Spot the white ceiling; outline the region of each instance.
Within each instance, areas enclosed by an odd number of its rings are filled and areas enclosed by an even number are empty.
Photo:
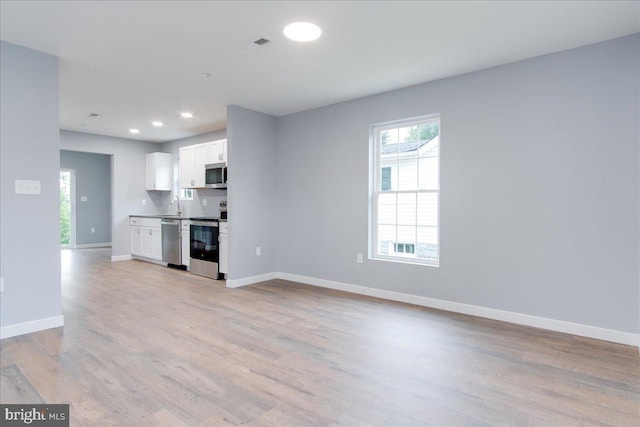
[[[640,1],[325,1],[1,1],[1,40],[59,56],[60,60],[60,125],[65,129],[150,141],[163,142],[225,128],[226,108],[230,103],[277,116],[373,94],[640,32]],[[282,35],[283,26],[295,20],[309,20],[323,27],[321,39],[305,45],[290,41]],[[245,45],[264,36],[272,43],[254,50],[245,49]],[[180,111],[191,110],[195,116],[190,120],[179,118]],[[152,126],[151,120],[162,120],[166,125],[159,129]],[[134,126],[142,131],[136,137],[127,131]],[[88,118],[89,113],[100,113],[98,118]],[[212,77],[200,76],[207,71]]]

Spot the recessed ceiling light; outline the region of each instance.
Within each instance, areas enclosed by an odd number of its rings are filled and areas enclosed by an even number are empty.
[[[309,42],[315,40],[319,38],[322,32],[320,28],[316,25],[308,22],[295,22],[287,25],[284,29],[284,33],[286,37],[292,40],[302,42]]]
[[[181,117],[186,118],[192,118],[193,116],[193,114],[189,112],[183,112],[182,114],[181,112]]]
[[[161,127],[163,126],[163,122],[159,121],[154,121],[153,120],[152,125],[157,127]]]
[[[133,129],[129,129],[129,132],[133,134],[139,134],[140,132],[140,130],[138,129],[131,128]]]
[[[211,73],[206,72],[202,72],[204,73],[201,73],[201,76],[206,78],[211,77]]]

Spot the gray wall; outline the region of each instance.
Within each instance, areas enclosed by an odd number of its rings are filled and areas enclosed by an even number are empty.
[[[228,179],[229,201],[229,279],[235,280],[277,271],[276,218],[277,203],[276,198],[276,121],[275,117],[230,105],[227,110],[227,126],[229,175]],[[262,256],[256,256],[256,247],[262,247]],[[287,212],[280,209],[281,214]]]
[[[639,263],[638,90],[640,35],[636,35],[279,118],[277,124],[277,187],[278,271],[550,318],[634,333],[638,331],[639,307]],[[356,252],[367,253],[369,126],[375,123],[440,112],[442,128],[441,180],[441,264],[439,268],[369,260],[356,265]],[[259,153],[233,152],[233,158]]]
[[[184,217],[197,216],[219,216],[219,202],[227,200],[227,189],[199,189],[194,192],[193,200],[180,201]],[[174,160],[174,186],[176,192],[179,188],[179,151],[180,147],[208,142],[226,138],[226,130],[222,130],[203,134],[188,138],[165,143],[161,145],[161,151],[171,154]],[[161,213],[175,214],[177,205],[169,205],[170,198],[167,198],[164,204],[160,208]],[[206,199],[207,205],[202,205],[203,199]]]
[[[0,295],[0,323],[2,327],[61,315],[61,281],[59,235],[59,177],[58,62],[56,57],[0,41],[0,103],[0,274],[5,280],[5,292]],[[41,195],[15,195],[14,184],[16,179],[41,180]]]
[[[111,217],[112,213],[111,202],[111,156],[99,154],[68,151],[60,150],[60,168],[65,169],[72,169],[75,173],[75,195],[76,245],[90,244],[111,243]],[[86,197],[86,201],[82,201],[82,196]],[[93,227],[95,232],[90,232]]]
[[[61,147],[64,150],[112,155],[112,222],[112,256],[125,256],[130,254],[129,215],[134,214],[152,215],[160,213],[159,210],[169,197],[169,192],[145,191],[146,171],[146,154],[150,152],[162,151],[160,145],[155,143],[135,141],[119,138],[63,130],[60,131]],[[142,206],[142,199],[146,202],[146,206]]]

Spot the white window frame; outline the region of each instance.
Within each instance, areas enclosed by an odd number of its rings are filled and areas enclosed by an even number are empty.
[[[441,245],[440,232],[441,228],[440,213],[440,194],[441,190],[440,179],[440,168],[442,152],[442,140],[441,135],[442,131],[440,114],[436,113],[412,118],[374,124],[370,126],[370,181],[369,186],[370,190],[369,201],[369,259],[439,267],[440,263]],[[381,190],[380,139],[381,132],[385,130],[411,126],[434,120],[438,120],[440,124],[439,134],[440,138],[438,152],[438,188],[426,190],[417,189],[413,190]],[[436,193],[438,206],[437,213],[437,235],[438,255],[436,259],[423,259],[406,256],[409,254],[398,253],[394,255],[379,254],[378,235],[378,199],[381,194],[391,194],[389,193],[404,194]],[[416,250],[418,242],[416,237]],[[396,225],[397,223],[397,212],[396,214]]]

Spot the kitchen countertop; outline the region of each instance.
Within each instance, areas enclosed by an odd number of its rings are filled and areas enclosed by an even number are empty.
[[[202,220],[221,221],[226,221],[226,219],[220,220],[219,217],[209,216],[190,217],[186,216],[170,215],[171,214],[163,215],[143,215],[137,214],[135,215],[129,215],[129,217],[151,218],[166,219],[189,220]]]
[[[184,220],[188,220],[191,218],[184,216],[172,215],[166,214],[168,215],[129,215],[129,217],[153,218],[166,219],[175,219]]]

